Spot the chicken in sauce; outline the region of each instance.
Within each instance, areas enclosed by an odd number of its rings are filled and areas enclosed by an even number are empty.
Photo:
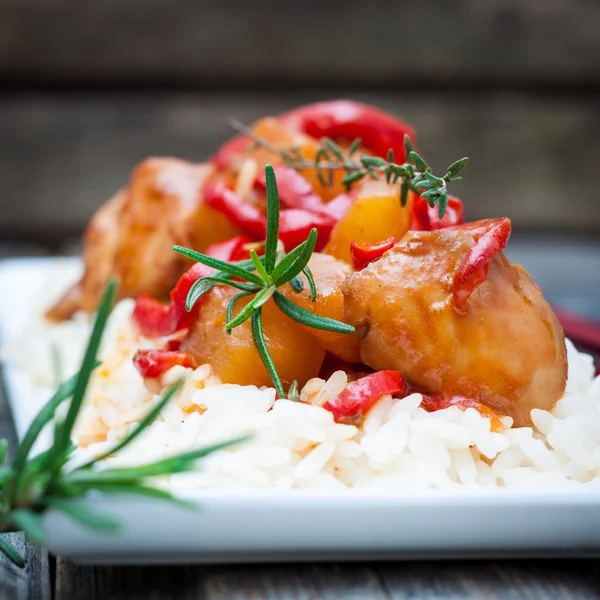
[[[346,320],[357,327],[362,361],[373,369],[398,369],[413,387],[429,393],[464,396],[476,400],[500,413],[512,416],[517,425],[529,424],[531,408],[549,409],[561,396],[565,388],[567,369],[564,336],[558,320],[527,272],[521,266],[512,264],[500,250],[492,259],[487,277],[470,295],[464,308],[456,309],[455,279],[462,262],[475,243],[472,229],[449,229],[429,232],[410,232],[380,259],[348,278],[343,285]]]
[[[381,394],[404,394],[413,389],[427,394],[426,408],[455,405],[481,406],[483,415],[510,415],[518,425],[529,424],[531,408],[551,408],[565,390],[567,366],[564,336],[559,321],[526,270],[509,262],[502,251],[511,232],[508,218],[465,224],[461,200],[447,195],[445,211],[429,201],[441,179],[424,177],[406,193],[399,174],[382,170],[386,160],[401,163],[410,159],[413,176],[417,167],[407,136],[414,142],[414,131],[401,121],[374,108],[347,100],[314,104],[258,121],[241,135],[223,145],[209,163],[197,165],[174,159],[149,159],[137,167],[128,186],[97,212],[85,233],[84,276],[47,315],[54,319],[67,319],[77,310],[93,311],[107,279],[115,273],[121,280],[120,296],[138,298],[133,316],[143,336],[177,335],[176,350],[158,351],[166,369],[176,363],[186,366],[208,363],[225,383],[271,385],[272,378],[257,347],[250,319],[226,332],[227,308],[238,291],[220,284],[205,292],[191,311],[185,300],[197,280],[215,275],[215,268],[193,262],[170,249],[176,244],[234,263],[249,257],[249,250],[262,251],[267,230],[265,165],[272,162],[277,178],[280,245],[289,253],[317,230],[316,250],[301,277],[302,291],[287,282],[276,291],[307,313],[355,326],[356,333],[328,331],[295,321],[279,309],[271,296],[261,307],[264,338],[282,383],[303,382],[326,371],[333,362],[348,373],[360,373],[350,397],[363,399],[356,406],[345,396],[336,413],[350,418],[358,405],[365,412]],[[158,362],[144,372],[149,357],[143,355],[136,364],[143,376],[154,377],[162,370]],[[348,172],[352,181],[344,181],[345,168],[358,151],[362,159]],[[230,316],[236,317],[252,299],[241,296]],[[313,276],[316,298],[312,299],[307,272]],[[339,169],[322,168],[342,156]]]

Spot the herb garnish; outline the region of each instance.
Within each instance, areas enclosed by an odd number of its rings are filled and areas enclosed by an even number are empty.
[[[384,175],[387,182],[395,183],[401,178],[400,193],[402,206],[406,205],[409,190],[423,197],[433,209],[437,204],[439,218],[443,218],[448,202],[447,183],[462,179],[458,174],[468,163],[468,157],[461,158],[450,165],[446,170],[446,174],[442,177],[435,176],[425,161],[414,149],[409,136],[405,134],[404,141],[407,161],[403,163],[395,163],[393,149],[388,151],[387,160],[358,152],[361,142],[360,138],[355,139],[346,151],[332,140],[326,137],[321,138],[314,160],[309,160],[303,156],[300,148],[294,147],[283,149],[276,148],[269,142],[259,136],[250,128],[236,120],[228,121],[232,128],[250,138],[255,145],[263,148],[279,157],[283,163],[299,171],[315,170],[321,184],[325,187],[333,185],[335,171],[343,170],[347,173],[342,180],[347,190],[366,176],[377,180],[380,174]]]
[[[282,383],[271,357],[265,340],[262,321],[262,306],[271,298],[283,313],[299,323],[313,328],[340,333],[355,333],[355,327],[336,320],[316,315],[298,306],[282,294],[278,289],[288,282],[297,294],[303,290],[302,274],[306,277],[310,288],[312,302],[316,300],[317,290],[308,263],[313,253],[317,239],[317,231],[314,227],[305,241],[286,254],[278,250],[279,214],[279,198],[274,170],[270,164],[265,169],[267,200],[267,223],[263,257],[259,257],[254,249],[250,250],[251,259],[236,263],[229,263],[181,246],[174,246],[174,250],[198,262],[218,270],[214,275],[199,279],[191,288],[186,299],[186,307],[189,312],[198,300],[213,288],[220,285],[229,285],[242,291],[230,300],[226,311],[227,319],[225,326],[228,332],[250,319],[253,340],[262,361],[280,397],[286,397]],[[233,318],[233,313],[236,303],[243,297],[252,295],[253,299]],[[237,282],[233,277],[244,280]]]
[[[75,447],[71,441],[72,430],[80,411],[93,370],[98,366],[97,355],[101,340],[115,296],[116,283],[112,281],[103,297],[79,372],[69,380],[61,385],[35,418],[15,451],[11,464],[5,464],[8,444],[5,439],[0,440],[0,533],[22,530],[35,544],[44,544],[42,516],[48,509],[56,509],[85,526],[99,530],[118,530],[121,522],[113,516],[93,511],[77,500],[93,490],[109,494],[131,494],[155,497],[191,507],[196,505],[177,498],[167,491],[153,487],[145,478],[188,471],[195,468],[197,460],[213,452],[243,441],[248,438],[239,438],[177,455],[139,466],[101,469],[93,469],[97,462],[115,454],[127,446],[149,426],[181,386],[181,381],[169,387],[160,400],[128,435],[105,453],[78,467],[72,468],[67,464]],[[31,458],[30,453],[43,428],[51,422],[59,406],[70,398],[70,403],[65,419],[55,424],[54,443],[49,449]],[[24,567],[24,560],[12,545],[0,534],[0,551],[18,566]]]

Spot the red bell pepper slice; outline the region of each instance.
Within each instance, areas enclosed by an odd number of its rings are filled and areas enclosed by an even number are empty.
[[[505,248],[511,233],[511,221],[507,218],[501,219],[489,219],[456,227],[456,229],[464,229],[473,230],[475,242],[463,259],[455,274],[453,285],[453,297],[455,310],[461,314],[465,314],[467,301],[472,293],[486,280],[492,260],[497,253]]]
[[[141,374],[143,378],[157,378],[164,374],[174,366],[179,365],[190,368],[194,368],[195,366],[193,359],[190,355],[184,352],[169,350],[138,350],[133,359],[134,365]]]
[[[266,235],[266,216],[262,214],[258,208],[246,202],[224,184],[218,181],[211,181],[204,186],[204,196],[206,204],[221,212],[248,234],[259,240],[263,240]],[[329,239],[335,220],[325,213],[313,212],[298,208],[281,209],[279,224],[279,237],[288,251],[306,240],[312,228],[318,229],[317,250],[321,249]]]
[[[323,407],[332,412],[336,421],[343,420],[358,416],[364,416],[381,397],[387,394],[400,394],[404,392],[405,386],[403,378],[399,371],[386,370],[373,373],[349,383],[343,391],[335,398],[325,403]]]
[[[323,212],[327,206],[320,197],[313,189],[309,181],[300,173],[291,167],[283,164],[273,166],[276,177],[279,196],[281,203],[288,208],[301,209],[313,212]],[[261,173],[257,178],[254,186],[261,190],[266,190],[266,182],[264,173]]]
[[[370,244],[366,244],[360,245],[353,241],[351,243],[350,251],[353,261],[354,268],[357,270],[361,270],[370,263],[379,259],[385,252],[393,247],[396,242],[395,238],[393,236],[381,242]]]
[[[306,240],[311,230],[316,227],[318,234],[315,248],[318,252],[323,248],[329,239],[335,222],[332,218],[324,214],[315,213],[299,209],[285,209],[280,212],[279,233],[279,238],[288,252]]]
[[[335,100],[307,105],[280,115],[278,119],[285,125],[315,138],[328,137],[335,140],[343,139],[350,140],[361,138],[363,147],[380,157],[387,157],[389,148],[393,150],[396,162],[405,162],[404,136],[408,134],[414,144],[415,132],[412,127],[391,115],[369,105],[348,100]]]
[[[410,229],[417,231],[430,231],[443,229],[459,225],[464,223],[464,208],[461,200],[453,196],[449,196],[448,204],[443,219],[439,219],[437,207],[430,207],[426,200],[420,196],[415,196],[413,203],[413,214]]]
[[[231,221],[239,226],[243,231],[257,239],[264,239],[266,235],[266,218],[257,207],[245,201],[236,194],[236,192],[230,189],[221,181],[216,181],[210,180],[205,183],[203,190],[204,200],[205,204],[225,215]]]
[[[215,270],[199,263],[195,263],[187,272],[183,274],[170,294],[171,300],[169,304],[164,304],[147,295],[143,295],[137,298],[133,313],[133,317],[143,335],[149,337],[158,337],[170,335],[189,326],[198,311],[198,303],[190,313],[185,308],[186,299],[189,291],[194,283],[201,278],[209,275]],[[239,236],[226,241],[213,244],[206,249],[205,253],[216,258],[227,261],[244,259],[249,255],[241,250],[243,246],[252,240],[245,236]]]

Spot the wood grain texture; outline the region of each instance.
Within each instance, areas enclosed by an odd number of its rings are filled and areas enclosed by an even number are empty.
[[[218,2],[143,0],[44,0],[1,0],[0,5],[0,74],[49,81],[178,81],[190,84],[273,81],[384,83],[399,85],[407,81],[415,83],[498,82],[592,83],[600,81],[600,8],[594,0],[438,0],[426,2],[387,0],[366,3],[359,0],[304,1],[282,3],[275,0],[222,0]]]
[[[59,558],[57,566],[56,600],[68,600],[81,597],[91,600],[151,599],[253,600],[274,599],[297,600],[483,600],[589,600],[600,598],[598,564],[592,561],[462,562],[416,562],[278,565],[149,567],[84,567]]]
[[[6,534],[8,541],[12,543],[24,558],[26,562],[25,568],[21,569],[15,566],[2,555],[0,555],[0,600],[50,600],[52,596],[48,555],[47,551],[41,549],[34,546],[27,541],[24,534]],[[9,410],[2,383],[2,378],[0,372],[0,438],[8,439],[11,450],[16,441]]]
[[[170,95],[126,94],[55,96],[22,95],[0,98],[0,129],[4,138],[0,148],[0,234],[16,236],[59,236],[81,230],[93,211],[127,181],[132,166],[149,155],[172,155],[196,161],[205,160],[231,133],[224,120],[232,115],[245,122],[306,102],[327,98],[327,94],[187,94]],[[597,166],[600,162],[600,115],[597,96],[562,97],[500,93],[462,94],[424,94],[364,93],[347,95],[369,101],[405,118],[417,128],[419,147],[436,170],[442,170],[452,161],[464,155],[472,157],[463,181],[454,184],[452,190],[466,201],[468,218],[508,216],[514,219],[515,228],[549,228],[597,233],[600,229],[600,213],[597,209]]]

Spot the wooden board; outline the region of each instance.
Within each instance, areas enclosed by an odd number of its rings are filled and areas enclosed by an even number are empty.
[[[24,570],[16,566],[0,554],[0,600],[51,600],[51,589],[49,560],[47,551],[38,548],[28,542],[23,534],[19,533],[6,534],[8,541],[14,545],[27,562]],[[9,439],[9,449],[13,448],[16,440],[2,384],[2,377],[0,371],[0,438]]]
[[[143,598],[189,600],[250,600],[272,599],[291,600],[410,600],[423,598],[429,600],[510,600],[526,598],[530,600],[590,600],[599,598],[597,564],[591,561],[566,561],[431,562],[279,565],[227,566],[212,567],[192,566],[170,567],[98,567],[82,566],[60,559],[57,566],[56,600],[70,600],[77,597],[92,600],[107,600]]]
[[[359,0],[308,0],[282,3],[272,0],[201,2],[194,0],[103,0],[99,2],[76,0],[3,0],[0,4],[0,74],[19,81],[72,82],[167,82],[203,87],[209,82],[231,85],[283,82],[320,83],[382,83],[404,89],[406,85],[515,84],[589,85],[600,82],[600,8],[594,0],[511,0],[502,2],[486,0],[437,0],[426,2],[387,0],[366,3]]]
[[[275,113],[301,103],[328,97],[324,94],[118,94],[22,95],[0,98],[0,129],[4,141],[0,146],[0,179],[2,190],[0,218],[0,235],[57,241],[80,231],[96,208],[126,182],[133,165],[150,155],[172,155],[195,161],[205,160],[231,133],[224,120],[232,116],[248,123],[262,115]],[[464,171],[465,180],[454,184],[451,190],[465,200],[468,218],[508,216],[514,219],[515,228],[599,232],[600,212],[596,209],[598,195],[597,166],[600,162],[600,115],[597,96],[559,97],[502,93],[456,94],[426,93],[422,94],[364,93],[348,95],[377,104],[403,117],[417,128],[419,148],[438,172],[454,160],[468,154],[473,161]]]

